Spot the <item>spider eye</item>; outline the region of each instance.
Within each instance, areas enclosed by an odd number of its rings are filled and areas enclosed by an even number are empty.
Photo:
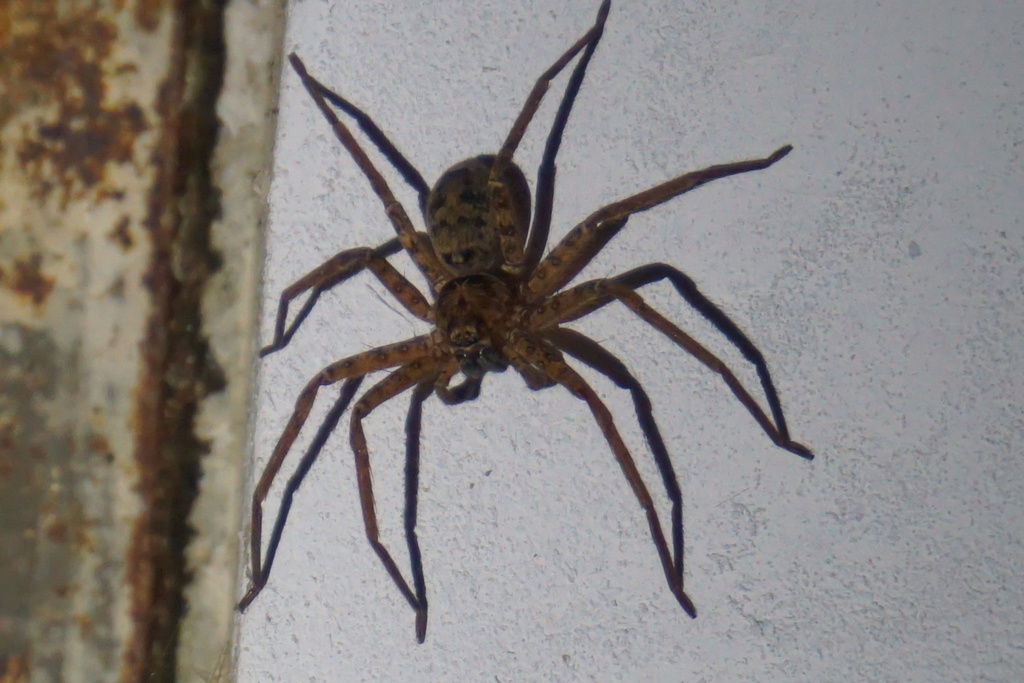
[[[464,327],[458,329],[452,330],[449,335],[452,345],[459,349],[466,349],[474,345],[479,341],[479,337],[475,329],[468,327]]]

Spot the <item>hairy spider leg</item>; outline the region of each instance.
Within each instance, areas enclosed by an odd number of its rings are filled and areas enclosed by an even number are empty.
[[[572,394],[587,404],[621,468],[636,498],[646,515],[651,535],[670,589],[685,612],[692,618],[696,618],[696,609],[684,590],[675,562],[668,547],[655,505],[631,455],[616,428],[611,413],[587,382],[562,359],[561,354],[551,343],[523,332],[515,334],[506,349],[517,371],[522,364],[543,370],[552,381],[565,387]]]
[[[523,261],[523,273],[527,276],[535,269],[541,258],[549,237],[555,190],[556,167],[555,162],[571,111],[583,81],[591,58],[603,34],[604,25],[610,4],[607,0],[600,9],[597,21],[593,29],[590,41],[571,75],[547,139],[541,163],[538,169],[536,200],[535,210]]]
[[[397,237],[376,248],[359,247],[340,252],[286,288],[279,298],[273,341],[258,352],[261,358],[285,347],[309,314],[322,293],[347,280],[366,269],[370,270],[391,294],[411,313],[419,319],[429,322],[431,318],[431,305],[414,285],[386,261],[386,257],[398,252],[402,248]],[[290,301],[309,291],[309,295],[289,327],[285,329]]]
[[[763,354],[738,326],[715,304],[704,295],[689,276],[671,265],[654,262],[617,276],[614,280],[633,290],[664,279],[668,280],[682,297],[729,340],[756,369],[776,427],[784,443],[782,447],[808,459],[813,457],[806,449],[791,441],[783,409]]]
[[[406,211],[395,197],[386,181],[360,146],[352,134],[328,104],[321,89],[308,73],[300,58],[293,52],[289,57],[290,63],[302,81],[304,86],[332,128],[335,134],[370,183],[373,190],[383,204],[385,211],[397,234],[403,248],[434,290],[450,276],[434,252],[427,235],[416,231]]]
[[[599,209],[568,233],[537,268],[527,287],[533,297],[549,295],[571,281],[622,228],[631,215],[646,210],[715,179],[767,168],[786,156],[792,149],[788,144],[765,158],[717,165],[683,175],[642,192]],[[806,458],[813,457],[808,450],[790,439],[781,403],[762,354],[732,320],[698,290],[693,280],[674,267],[663,264],[650,264],[615,278],[632,290],[660,279],[668,279],[684,299],[709,321],[755,365],[780,437],[772,439],[782,447]],[[565,321],[558,313],[569,292],[562,292],[544,303],[537,312],[534,324],[541,325]],[[604,304],[591,299],[587,307],[577,302],[581,308],[572,317],[577,318]]]
[[[261,566],[259,555],[253,555],[253,574],[250,587],[238,605],[239,611],[244,611],[264,588],[269,578],[276,554],[287,520],[295,494],[315,462],[362,382],[363,376],[349,378],[343,384],[338,398],[332,406],[293,474],[288,481],[283,494],[277,517],[268,542],[266,555]],[[261,531],[258,527],[259,522],[254,518],[252,533],[259,535]]]
[[[418,642],[425,641],[428,607],[421,553],[416,535],[422,404],[435,390],[435,383],[441,380],[440,375],[437,380],[420,383],[413,392],[406,420],[405,502],[404,525],[409,552],[414,592],[417,604],[416,630]],[[329,411],[299,464],[287,483],[262,565],[254,565],[254,578],[251,586],[239,604],[239,609],[244,611],[267,584],[279,544],[284,532],[294,496],[319,456],[327,440],[336,428],[343,414],[364,378],[360,376],[346,380],[336,401]],[[479,392],[479,378],[466,382],[447,394],[444,402],[450,405],[475,399]],[[450,379],[458,365],[454,364],[442,374]],[[466,385],[475,385],[475,390]]]
[[[450,406],[474,400],[479,397],[482,385],[483,376],[475,377],[467,377],[459,384],[453,387],[449,386],[450,379],[459,368],[455,365],[451,374],[439,378],[435,382],[435,393],[444,404]]]
[[[504,263],[514,270],[524,266],[524,246],[519,235],[513,234],[514,224],[496,221],[497,202],[493,200],[493,194],[501,183],[501,179],[552,81],[581,50],[587,48],[571,77],[548,139],[538,178],[538,208],[545,216],[541,222],[549,225],[553,195],[554,161],[569,114],[585,73],[587,64],[602,35],[610,6],[610,0],[605,0],[600,7],[594,26],[539,77],[512,126],[492,165],[489,182],[492,189],[491,216],[490,225],[500,225],[500,241]],[[535,214],[530,241],[534,241],[532,234],[538,224]]]
[[[726,364],[687,333],[645,303],[630,285],[615,278],[588,281],[552,297],[543,311],[539,311],[527,322],[531,329],[539,329],[575,320],[616,300],[620,301],[646,322],[660,331],[710,369],[720,375],[738,399],[776,445],[803,458],[813,459],[813,453],[805,446],[794,441],[768,417]],[[783,412],[762,356],[758,369],[773,408],[778,404],[778,413]],[[753,347],[746,337],[741,338]]]
[[[252,581],[258,581],[263,573],[261,565],[262,505],[289,451],[307,419],[318,392],[321,387],[391,367],[421,363],[429,357],[434,344],[431,335],[425,335],[353,355],[329,365],[319,372],[303,389],[296,400],[295,407],[262,473],[252,496],[251,515],[250,549],[252,565]],[[239,606],[242,610],[251,600],[247,593],[247,599]]]
[[[413,390],[406,422],[406,457],[404,473],[405,483],[405,497],[404,526],[410,561],[413,584],[416,600],[416,616],[415,629],[418,642],[423,644],[426,634],[428,605],[421,553],[416,532],[419,484],[420,443],[422,422],[422,403],[434,392],[433,382],[422,382]]]
[[[653,406],[649,396],[643,387],[622,361],[595,341],[573,329],[556,327],[544,330],[543,337],[554,344],[560,350],[599,372],[619,387],[630,392],[639,425],[661,475],[671,506],[671,520],[674,564],[678,581],[683,583],[684,539],[682,493],[666,446],[653,415]]]
[[[630,216],[666,202],[699,186],[720,178],[765,169],[780,160],[793,149],[787,144],[766,158],[747,160],[711,166],[701,170],[690,172],[598,209],[567,233],[540,263],[522,291],[529,301],[540,301],[563,287],[576,277],[579,273],[622,228]]]
[[[404,365],[367,390],[353,408],[350,420],[350,443],[354,456],[361,507],[367,539],[391,578],[416,614],[416,631],[418,641],[422,643],[425,638],[427,618],[427,605],[425,601],[425,585],[414,528],[417,493],[411,490],[412,484],[418,484],[418,430],[419,415],[413,415],[416,419],[416,481],[408,482],[409,469],[407,465],[406,502],[406,529],[413,567],[414,586],[418,583],[416,593],[409,586],[386,546],[381,542],[375,508],[370,460],[362,420],[380,405],[415,385],[422,384],[432,388],[433,380],[451,360],[422,359]],[[420,410],[420,391],[416,390],[410,410],[416,412]],[[410,527],[414,532],[409,535]],[[407,454],[410,446],[407,442]]]
[[[421,426],[422,420],[422,404],[432,393],[436,393],[447,406],[474,400],[478,397],[482,378],[469,378],[455,387],[449,388],[448,383],[459,367],[454,361],[433,380],[420,383],[413,392],[406,421],[405,507],[404,524],[413,580],[413,587],[418,605],[415,628],[418,642],[424,643],[426,634],[428,605],[422,559],[415,529],[417,522]]]
[[[261,357],[285,347],[312,309],[321,294],[360,272],[367,266],[367,262],[356,258],[355,249],[338,253],[328,261],[288,287],[280,296],[273,342],[260,350]],[[430,189],[422,175],[395,146],[369,115],[307,73],[306,82],[328,101],[353,118],[358,126],[403,178],[417,192],[421,213],[424,209]],[[313,290],[291,325],[285,330],[290,302],[308,290]],[[372,250],[372,256],[385,258],[402,250],[400,239],[394,238]],[[407,309],[411,308],[409,302],[403,301]]]
[[[397,148],[376,124],[370,116],[344,98],[321,83],[313,77],[309,75],[309,81],[320,93],[327,100],[353,118],[361,129],[390,163],[402,176],[405,181],[417,192],[419,205],[423,212],[430,189],[422,175]]]

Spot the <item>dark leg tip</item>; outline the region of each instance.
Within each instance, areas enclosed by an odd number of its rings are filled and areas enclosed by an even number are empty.
[[[251,588],[239,602],[236,609],[240,613],[244,613],[247,608],[252,602],[257,594]]]
[[[266,576],[264,576],[262,581],[254,582],[249,588],[237,605],[237,609],[240,613],[244,612],[260,593],[266,584]]]
[[[690,617],[695,619],[697,614],[696,608],[691,600],[685,592],[681,581],[677,582],[670,582],[670,588],[673,594],[682,608]]]
[[[689,616],[694,619],[697,617],[697,612],[694,605],[690,599],[682,589],[680,589],[674,593],[680,605],[687,614]]]
[[[773,164],[780,160],[790,153],[793,149],[792,145],[787,144],[774,152],[768,159],[769,164]]]
[[[417,611],[416,618],[416,636],[419,644],[423,644],[425,641],[427,625],[427,613],[424,609],[420,611]]]
[[[786,450],[808,460],[813,460],[815,456],[809,448],[801,444],[795,442],[791,442],[784,446]]]

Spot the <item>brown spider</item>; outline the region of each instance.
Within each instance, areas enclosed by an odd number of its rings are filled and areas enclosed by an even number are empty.
[[[421,404],[433,393],[450,405],[476,399],[485,373],[514,367],[533,391],[560,384],[589,406],[645,514],[670,589],[685,612],[694,618],[697,612],[683,588],[683,536],[680,489],[646,392],[621,361],[589,337],[563,326],[617,300],[718,374],[776,445],[806,459],[814,458],[810,449],[790,439],[780,402],[762,354],[732,320],[700,292],[689,277],[669,264],[647,264],[619,276],[589,281],[563,290],[633,216],[712,180],[769,167],[791,152],[788,144],[765,158],[718,165],[686,174],[601,208],[576,225],[545,257],[554,194],[555,160],[567,120],[591,57],[601,37],[611,2],[603,1],[595,25],[538,79],[499,153],[463,160],[445,172],[432,189],[366,114],[310,76],[298,56],[290,54],[290,62],[338,138],[370,182],[398,236],[377,247],[344,250],[287,288],[280,297],[273,342],[261,350],[261,357],[285,347],[322,293],[367,268],[412,315],[434,326],[430,333],[347,357],[324,368],[305,386],[253,493],[251,537],[252,585],[238,606],[243,611],[266,585],[293,496],[368,373],[396,368],[361,396],[352,410],[350,432],[366,534],[376,554],[416,614],[416,637],[423,643],[427,624],[427,598],[416,528]],[[406,426],[407,445],[404,525],[410,556],[412,587],[379,539],[369,459],[362,421],[375,407],[409,389],[413,390]],[[667,543],[652,498],[614,424],[609,410],[587,382],[565,361],[566,353],[631,392],[640,427],[651,449],[672,506],[672,551]],[[721,359],[644,302],[635,290],[642,286],[665,278],[756,367],[773,418],[767,415]],[[342,381],[340,394],[287,486],[265,558],[261,563],[262,502],[308,416],[320,387]],[[531,223],[531,196],[524,174],[511,159],[553,78],[582,51],[557,112],[538,172],[536,206]],[[352,117],[369,139],[417,192],[427,232],[418,232],[382,177],[328,102]],[[386,260],[403,248],[429,283],[432,303]],[[308,298],[289,328],[286,323],[290,301],[308,291]],[[457,373],[465,379],[451,387]]]

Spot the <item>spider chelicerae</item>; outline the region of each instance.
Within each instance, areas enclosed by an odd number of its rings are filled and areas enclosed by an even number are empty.
[[[339,253],[287,288],[280,297],[273,341],[260,352],[261,357],[284,348],[323,292],[368,269],[411,314],[433,326],[429,333],[350,356],[325,367],[301,391],[292,414],[256,486],[252,501],[251,544],[252,584],[238,606],[243,611],[266,585],[294,495],[367,374],[391,370],[356,401],[350,416],[350,437],[366,534],[374,551],[414,612],[417,640],[425,640],[428,602],[416,530],[421,404],[434,393],[448,406],[476,399],[485,373],[515,369],[533,391],[560,385],[588,405],[644,512],[670,590],[686,613],[695,618],[696,610],[683,588],[683,537],[681,493],[647,393],[621,360],[586,335],[564,326],[612,302],[620,302],[721,377],[775,445],[809,460],[812,451],[790,438],[781,404],[762,354],[730,318],[699,291],[690,277],[668,264],[647,264],[615,277],[596,279],[563,290],[625,225],[630,217],[718,178],[768,168],[792,151],[788,144],[764,158],[717,165],[683,175],[598,209],[580,222],[545,255],[554,198],[555,160],[573,103],[603,31],[611,2],[604,0],[593,27],[540,76],[498,153],[469,158],[450,167],[432,188],[365,113],[309,75],[298,55],[290,54],[290,63],[339,139],[377,193],[398,236],[374,248],[354,248]],[[413,581],[408,582],[379,538],[368,451],[362,421],[374,408],[410,389],[411,401],[406,422],[405,510],[404,523]],[[603,401],[566,359],[568,355],[630,392],[640,426],[653,455],[671,503],[671,550],[653,500]],[[720,358],[650,306],[635,292],[638,288],[664,279],[755,366],[769,407],[770,418]],[[262,503],[309,414],[321,387],[341,382],[340,393],[286,487],[265,558],[261,555]],[[532,213],[529,185],[512,157],[552,81],[579,54],[579,59],[571,75],[547,140],[537,177],[537,192]],[[331,105],[350,117],[417,194],[426,232],[417,231],[406,211]],[[431,296],[427,298],[386,259],[403,249],[424,277]],[[289,304],[304,293],[309,295],[291,324],[287,326]]]

